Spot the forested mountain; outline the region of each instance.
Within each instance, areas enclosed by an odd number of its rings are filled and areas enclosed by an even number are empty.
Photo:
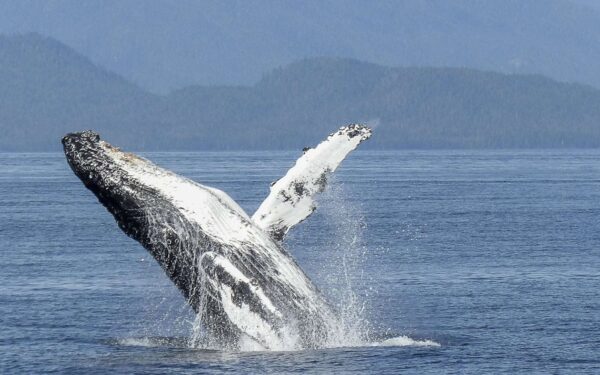
[[[61,134],[73,129],[86,128],[96,128],[104,132],[110,129],[116,130],[112,134],[119,141],[143,128],[140,122],[147,107],[157,107],[156,98],[118,76],[95,66],[87,59],[57,41],[33,33],[21,36],[0,37],[0,150],[40,150],[57,149],[57,138]]]
[[[253,84],[267,71],[303,58],[320,56],[352,58],[389,66],[414,66],[465,67],[509,73],[529,73],[542,74],[561,81],[573,81],[600,87],[600,2],[596,0],[307,0],[300,1],[244,0],[169,1],[165,0],[61,0],[49,1],[27,0],[1,0],[0,5],[0,33],[9,34],[33,31],[56,38],[100,65],[154,92],[164,93],[191,84]]]
[[[270,72],[253,86],[191,86],[164,96],[151,94],[119,77],[100,68],[57,41],[34,34],[0,39],[0,151],[27,151],[58,150],[60,137],[68,131],[95,129],[107,140],[133,150],[263,149],[299,148],[313,144],[337,127],[350,122],[366,122],[376,127],[375,135],[366,147],[389,148],[600,147],[600,91],[584,85],[562,83],[537,75],[509,75],[457,68],[392,68],[346,59],[322,58],[302,60]]]

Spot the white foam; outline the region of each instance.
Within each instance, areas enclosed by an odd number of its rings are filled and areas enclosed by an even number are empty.
[[[441,347],[441,343],[428,339],[419,340],[403,335],[384,340],[379,342],[361,343],[356,342],[349,345],[329,345],[324,348],[354,347],[434,347],[436,348]],[[124,338],[116,340],[117,344],[122,346],[153,347],[159,347],[174,346],[174,339],[155,337],[134,337],[132,338]],[[298,348],[284,346],[269,349],[263,346],[253,339],[247,336],[241,336],[239,344],[239,348],[235,351],[245,352],[268,351],[272,350],[281,351],[294,351]],[[197,349],[207,349],[203,347],[191,346]],[[189,343],[189,341],[184,342]]]
[[[125,346],[151,347],[159,347],[168,346],[168,340],[166,339],[147,337],[140,337],[138,338],[123,338],[117,340],[118,345]]]
[[[371,343],[370,346],[397,346],[402,347],[406,346],[427,347],[441,347],[440,344],[432,340],[427,339],[421,340],[416,340],[407,336],[401,336],[390,338],[380,342]]]

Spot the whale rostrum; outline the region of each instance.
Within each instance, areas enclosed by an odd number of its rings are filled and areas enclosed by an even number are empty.
[[[315,196],[325,188],[328,177],[348,154],[372,134],[367,126],[354,124],[340,128],[316,147],[306,150],[284,177],[272,184],[269,195],[251,217],[223,191],[203,185],[157,166],[144,158],[123,151],[102,140],[96,132],[88,131],[67,134],[62,140],[67,160],[73,171],[115,218],[119,226],[126,234],[139,242],[158,262],[198,315],[207,334],[223,347],[236,348],[242,338],[250,339],[264,348],[276,350],[320,347],[326,345],[336,327],[336,314],[315,286],[282,245],[285,234],[315,211]]]

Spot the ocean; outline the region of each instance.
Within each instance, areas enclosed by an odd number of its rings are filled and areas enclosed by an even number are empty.
[[[190,339],[195,332],[194,316],[175,287],[141,245],[125,236],[105,209],[71,172],[62,154],[0,154],[0,373],[226,373],[472,373],[541,373],[600,373],[600,150],[404,151],[356,151],[345,160],[319,201],[316,213],[289,233],[285,246],[345,319],[348,340],[338,347],[291,352],[228,352],[193,346]],[[251,214],[268,194],[269,184],[285,174],[302,152],[198,152],[142,154],[156,163],[199,182],[225,191]]]

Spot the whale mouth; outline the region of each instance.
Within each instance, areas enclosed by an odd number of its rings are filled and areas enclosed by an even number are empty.
[[[69,164],[73,166],[73,162],[82,161],[82,152],[86,152],[87,157],[93,156],[89,153],[98,149],[100,140],[99,134],[88,129],[87,131],[70,133],[64,136],[61,141]]]
[[[96,183],[100,182],[103,172],[109,163],[100,143],[100,137],[98,133],[89,130],[84,132],[69,133],[62,138],[62,143],[67,161],[73,171],[82,181],[89,189]]]
[[[89,189],[89,184],[100,183],[100,179],[107,178],[105,171],[115,172],[114,159],[117,154],[123,162],[132,164],[148,162],[144,159],[131,153],[124,152],[101,139],[99,134],[90,130],[70,133],[63,137],[61,141],[63,145],[65,155],[68,163],[74,172],[86,185]]]
[[[100,139],[99,134],[91,130],[85,130],[87,131],[69,133],[65,135],[62,139],[62,143],[64,146],[75,143],[81,143],[88,142],[97,143]]]

